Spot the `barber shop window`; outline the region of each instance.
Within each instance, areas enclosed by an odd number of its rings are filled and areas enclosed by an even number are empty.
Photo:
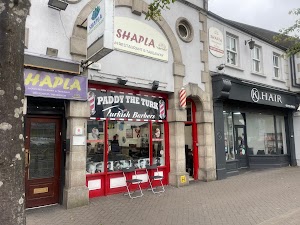
[[[146,165],[150,165],[149,132],[149,123],[147,122],[116,121],[109,121],[108,124],[108,158],[107,171],[110,172],[115,171],[119,171],[124,168],[133,167],[137,169],[141,169],[146,168]]]
[[[105,150],[104,141],[104,122],[102,121],[88,121],[87,126],[87,153],[86,151],[87,159],[86,171],[88,174],[99,173],[104,172],[104,155]]]
[[[287,154],[286,140],[285,125],[285,121],[283,116],[279,116],[263,114],[259,113],[246,113],[247,123],[247,135],[248,149],[249,155],[270,155]]]
[[[164,142],[165,144],[164,135],[164,124],[162,123],[153,123],[152,126],[152,137],[153,153],[153,157],[152,161],[154,165],[160,166],[164,166],[165,164],[165,149]]]

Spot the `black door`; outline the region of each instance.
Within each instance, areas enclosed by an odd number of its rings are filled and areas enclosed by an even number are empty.
[[[236,125],[235,128],[235,149],[237,157],[237,158],[239,161],[239,168],[247,168],[248,166],[247,147],[246,130],[244,125]]]

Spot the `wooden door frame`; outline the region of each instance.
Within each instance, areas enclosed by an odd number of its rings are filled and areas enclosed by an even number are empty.
[[[26,197],[25,195],[26,203],[26,207],[35,207],[39,205],[45,205],[59,203],[60,199],[60,193],[61,165],[61,160],[62,138],[62,117],[58,116],[48,116],[32,115],[28,115],[25,119],[25,138],[24,142],[25,150],[28,149],[30,154],[30,132],[31,126],[30,126],[32,122],[55,122],[56,126],[55,131],[55,150],[56,148],[54,163],[55,163],[54,168],[54,178],[48,178],[36,179],[36,185],[41,184],[49,182],[53,180],[54,185],[53,189],[55,194],[52,201],[46,201],[42,195],[40,199],[32,200],[29,199],[30,195],[28,192],[30,183],[34,183],[30,179],[29,181],[28,172],[29,167],[25,167],[25,189]],[[30,201],[34,201],[34,203],[28,202]]]

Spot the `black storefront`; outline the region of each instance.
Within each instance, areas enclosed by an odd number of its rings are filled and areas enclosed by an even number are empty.
[[[214,105],[215,142],[216,152],[217,175],[218,179],[223,179],[229,176],[237,174],[243,169],[256,169],[280,167],[291,165],[296,166],[295,153],[293,119],[293,113],[298,108],[299,102],[296,94],[281,89],[277,89],[264,85],[236,78],[221,74],[213,74],[212,78]]]

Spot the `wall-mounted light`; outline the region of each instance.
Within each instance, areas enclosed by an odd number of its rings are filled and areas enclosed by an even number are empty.
[[[67,8],[68,4],[65,0],[49,0],[48,5],[48,6],[52,8],[60,11],[61,10],[65,10]]]
[[[216,67],[218,70],[223,70],[225,68],[225,64],[223,63]]]
[[[152,82],[152,90],[157,90],[159,86],[159,81],[155,80]]]
[[[245,43],[246,46],[248,42],[249,46],[249,47],[252,51],[253,47],[254,49],[255,41],[252,40],[252,37],[250,40],[246,40]]]
[[[117,83],[121,85],[126,85],[126,84],[128,80],[121,78],[117,78]]]

